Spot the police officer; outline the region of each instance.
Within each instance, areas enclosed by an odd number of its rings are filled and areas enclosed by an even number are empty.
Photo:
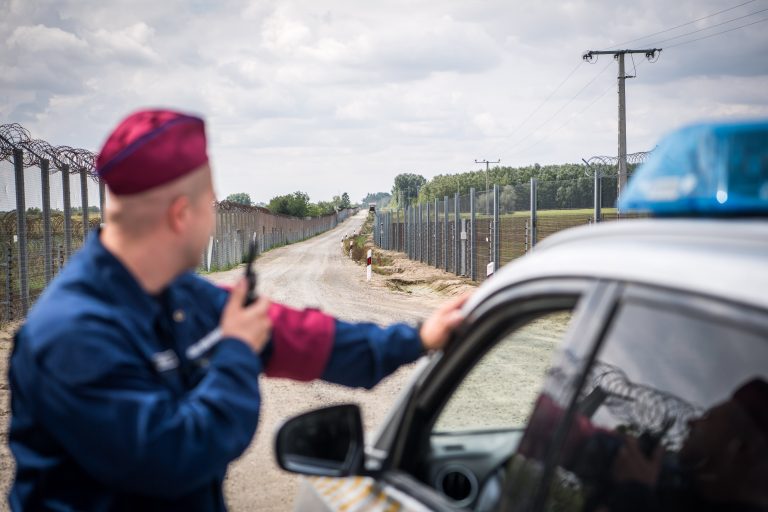
[[[229,293],[193,274],[215,224],[213,189],[203,121],[195,116],[166,110],[144,110],[127,117],[106,140],[97,162],[97,170],[111,192],[106,225],[92,235],[39,299],[15,339],[9,374],[12,399],[10,446],[16,461],[16,477],[10,495],[11,510],[225,510],[222,485],[228,464],[248,447],[256,428],[259,412],[258,374],[310,380],[319,378],[344,385],[371,387],[401,365],[415,360],[427,350],[440,348],[461,319],[461,299],[442,307],[418,329],[400,323],[384,328],[371,324],[348,324],[315,310],[298,311],[261,299],[245,307],[246,284],[241,282]]]

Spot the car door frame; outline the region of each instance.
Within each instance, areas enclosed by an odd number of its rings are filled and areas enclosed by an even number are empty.
[[[594,342],[599,339],[620,295],[620,287],[617,283],[587,278],[560,277],[540,279],[511,285],[500,289],[482,301],[468,315],[466,321],[442,356],[436,359],[415,385],[409,400],[404,406],[398,422],[387,427],[391,429],[389,446],[379,448],[382,481],[418,498],[434,510],[456,510],[453,506],[430,486],[412,476],[406,456],[423,451],[433,424],[445,404],[459,384],[479,360],[508,333],[527,322],[548,312],[571,308],[574,312],[571,326],[560,344],[566,344],[576,331],[587,348],[587,354],[593,355]],[[579,375],[591,367],[591,361],[587,361],[577,370]]]

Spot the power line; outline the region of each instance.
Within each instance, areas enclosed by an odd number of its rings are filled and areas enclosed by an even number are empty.
[[[540,139],[519,152],[522,153],[526,152],[535,147],[542,142],[550,138],[554,134],[558,132],[573,121],[575,119],[589,109],[615,87],[615,84],[611,84],[601,93],[585,107],[571,116],[571,117],[562,124],[553,130],[548,131],[546,135]],[[642,65],[643,61],[638,67]]]
[[[668,49],[680,46],[694,42],[706,39],[729,32],[760,23],[768,21],[768,18],[765,18],[746,24],[726,30],[698,38],[678,43],[667,47]]]
[[[584,62],[579,62],[563,80],[559,84],[520,124],[507,136],[511,137],[513,135],[544,106],[554,95],[567,81],[576,71]]]
[[[523,142],[529,138],[537,131],[546,125],[551,121],[566,108],[605,72],[611,64],[610,60],[603,69],[588,82],[565,104],[542,123],[521,139],[514,143],[512,145],[509,151],[514,151],[521,146]]]
[[[577,64],[565,77],[549,95],[514,129],[510,133],[505,136],[505,138],[511,138],[516,133],[548,102],[573,75],[583,63],[583,61]],[[497,152],[501,150],[501,145],[497,145],[493,152]]]
[[[522,138],[512,144],[509,151],[516,151],[522,144],[554,119],[591,85],[596,79],[606,71],[610,64],[609,62],[595,77],[586,84],[564,105],[538,126],[529,132]],[[750,0],[736,5],[701,17],[691,21],[638,38],[618,43],[613,47],[618,47],[625,44],[646,39],[678,29],[738,8],[753,3],[758,0]],[[558,85],[508,136],[509,138],[516,133],[538,113],[573,75],[582,63],[578,63]],[[714,28],[767,11],[767,8],[756,11],[709,26],[659,41],[650,46],[655,46],[660,43],[677,39]],[[768,21],[766,18],[694,39],[667,46],[667,49],[706,39],[742,28]],[[541,139],[526,147],[525,152],[548,138],[554,133],[566,126],[573,120],[574,114],[570,118]],[[584,109],[575,114],[579,115],[588,109],[597,101],[605,95],[610,88],[604,91]]]
[[[700,29],[676,36],[655,42],[652,46],[656,46],[662,43],[697,33],[704,31],[736,21],[742,19],[746,18],[753,15],[768,11],[768,8],[750,13],[746,15],[735,18]]]
[[[618,43],[612,46],[611,48],[617,48],[626,44],[646,39],[661,34],[675,30],[682,27],[690,25],[703,20],[735,9],[754,2],[758,0],[751,0],[726,9],[721,10],[685,23],[666,29],[638,38]]]

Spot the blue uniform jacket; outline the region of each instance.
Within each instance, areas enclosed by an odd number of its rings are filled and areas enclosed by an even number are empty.
[[[225,510],[222,486],[228,463],[240,455],[249,444],[256,429],[260,402],[258,378],[275,348],[271,340],[260,356],[238,339],[223,339],[202,356],[190,361],[185,351],[216,327],[228,293],[191,273],[178,277],[159,298],[146,294],[128,271],[101,243],[94,233],[34,306],[16,337],[10,365],[11,409],[10,446],[18,467],[10,496],[11,510]],[[416,329],[400,323],[384,329],[372,324],[350,324],[334,319],[333,343],[321,376],[324,380],[345,385],[370,387],[404,363],[417,359],[423,353]],[[311,339],[312,332],[296,334]]]

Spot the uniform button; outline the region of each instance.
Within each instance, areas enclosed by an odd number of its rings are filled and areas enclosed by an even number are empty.
[[[183,322],[185,318],[185,314],[183,310],[181,309],[176,309],[173,314],[173,318],[175,322],[179,323]]]

